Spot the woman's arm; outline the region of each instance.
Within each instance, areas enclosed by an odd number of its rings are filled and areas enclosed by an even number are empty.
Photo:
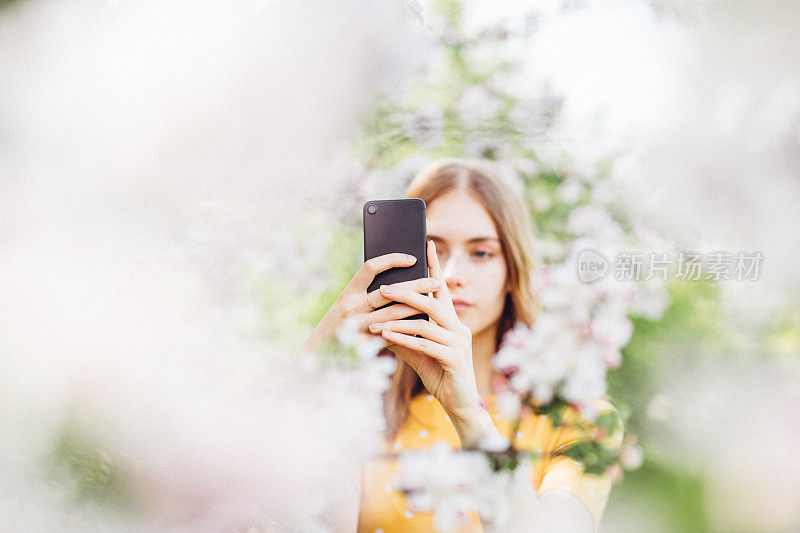
[[[461,444],[461,448],[465,450],[478,448],[479,443],[484,439],[489,442],[496,442],[505,440],[492,421],[491,416],[482,405],[478,404],[471,409],[459,410],[455,410],[449,415],[459,437]]]
[[[328,311],[320,322],[311,332],[303,344],[297,350],[294,355],[294,360],[297,361],[303,353],[312,351],[334,335],[337,327],[342,323],[343,319],[337,300]]]
[[[564,519],[578,528],[582,515],[593,528],[597,528],[601,520],[613,482],[611,476],[606,474],[601,475],[586,473],[583,464],[561,453],[575,443],[585,437],[577,424],[565,424],[558,430],[554,439],[552,452],[557,452],[546,463],[542,480],[538,487],[539,497],[549,508],[547,515],[558,521]],[[616,428],[602,439],[602,443],[605,448],[618,451],[621,446],[624,435],[624,426],[621,418],[612,404],[605,400],[597,400],[594,405],[599,413],[613,413],[617,419]],[[579,413],[572,411],[565,418],[580,417]],[[591,422],[583,419],[582,424]],[[588,532],[593,529],[583,529]]]
[[[532,491],[524,497],[517,495],[509,523],[502,528],[502,532],[520,533],[594,533],[596,526],[589,510],[578,498],[564,491],[558,490],[553,490],[537,495]],[[489,525],[486,531],[497,531]]]
[[[590,512],[583,502],[576,497],[566,492],[558,490],[550,490],[538,496],[542,512],[542,518],[541,525],[535,529],[536,531],[559,532],[591,533],[595,531],[596,526]]]

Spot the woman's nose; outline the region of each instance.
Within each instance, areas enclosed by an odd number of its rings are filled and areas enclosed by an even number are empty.
[[[463,258],[460,252],[454,251],[441,265],[443,275],[448,286],[449,287],[460,285],[463,283]]]

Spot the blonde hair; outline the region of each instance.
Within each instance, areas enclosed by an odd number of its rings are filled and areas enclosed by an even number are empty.
[[[487,162],[461,159],[448,159],[434,163],[419,173],[408,186],[405,198],[421,198],[428,205],[437,198],[453,190],[465,190],[483,205],[495,224],[506,262],[510,290],[507,294],[497,331],[495,349],[499,348],[503,336],[518,320],[532,326],[539,309],[539,304],[531,284],[534,266],[532,247],[532,234],[528,209],[522,198],[522,191],[517,189]],[[387,422],[385,437],[389,442],[393,441],[407,418],[410,401],[414,395],[425,392],[425,387],[415,371],[405,362],[397,358],[397,368],[392,378],[392,384],[384,395],[384,410]]]

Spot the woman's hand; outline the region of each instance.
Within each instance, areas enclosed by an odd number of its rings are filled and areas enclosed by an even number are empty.
[[[381,286],[380,291],[385,299],[408,305],[415,310],[406,317],[423,311],[433,320],[390,320],[372,324],[369,328],[372,333],[379,334],[390,343],[388,348],[415,370],[429,392],[438,399],[451,418],[459,434],[463,447],[470,447],[476,444],[478,439],[488,434],[492,436],[499,435],[486,411],[482,406],[476,383],[472,354],[472,337],[470,329],[459,320],[441,270],[433,241],[429,241],[427,249],[429,272],[430,277],[441,282],[441,287],[432,299],[399,284]]]
[[[318,325],[298,351],[297,354],[312,350],[331,336],[349,319],[354,319],[361,333],[368,335],[368,326],[373,323],[397,320],[419,313],[418,309],[405,304],[394,304],[381,309],[376,309],[393,301],[383,296],[377,288],[367,296],[367,290],[377,274],[394,267],[409,267],[417,261],[415,257],[400,253],[390,253],[367,260],[357,272]],[[438,291],[441,285],[441,281],[428,278],[424,278],[391,285],[403,291],[413,292],[418,294]],[[375,310],[369,306],[370,301]]]

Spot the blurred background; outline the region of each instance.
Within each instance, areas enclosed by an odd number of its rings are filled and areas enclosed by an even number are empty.
[[[361,205],[369,199],[399,197],[415,173],[436,158],[458,156],[491,159],[523,183],[540,266],[564,264],[580,243],[601,243],[604,254],[759,254],[758,272],[739,280],[714,275],[714,262],[704,261],[697,279],[683,279],[672,262],[669,277],[641,276],[643,298],[621,366],[608,375],[610,395],[645,454],[641,468],[626,473],[612,491],[600,531],[800,531],[800,270],[800,223],[800,4],[793,1],[722,0],[360,1],[241,0],[236,2],[0,0],[0,489],[0,528],[7,530],[343,530],[354,499],[346,464],[371,452],[377,437],[375,375],[297,369],[290,358],[362,263]]]

